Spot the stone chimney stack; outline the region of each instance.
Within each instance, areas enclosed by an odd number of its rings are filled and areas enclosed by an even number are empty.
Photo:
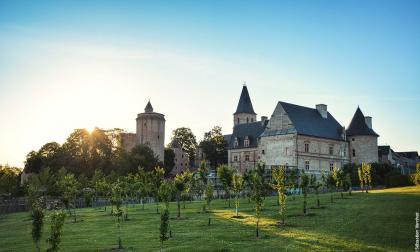
[[[326,119],[328,114],[327,109],[327,105],[323,104],[317,104],[316,107],[317,110],[322,117],[323,118],[325,119],[325,117]]]
[[[372,129],[372,117],[368,116],[365,116],[365,122],[367,126],[371,129]]]

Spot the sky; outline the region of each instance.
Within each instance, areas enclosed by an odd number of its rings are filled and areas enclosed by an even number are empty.
[[[358,105],[366,116],[373,116],[373,128],[380,135],[378,143],[390,145],[396,151],[420,151],[420,1],[353,0],[333,1],[324,0],[292,1],[175,1],[31,1],[0,0],[0,163],[23,167],[26,154],[51,141],[62,143],[75,128],[121,128],[131,132],[135,132],[135,119],[150,99],[155,111],[165,114],[166,122],[165,143],[169,142],[173,129],[180,127],[190,127],[199,140],[215,125],[221,126],[225,134],[232,132],[233,116],[245,80],[258,117],[271,115],[278,101],[283,101],[310,107],[320,103],[327,104],[329,112],[344,126],[348,125]]]

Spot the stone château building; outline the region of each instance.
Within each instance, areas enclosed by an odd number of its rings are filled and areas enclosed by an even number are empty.
[[[312,108],[301,106],[280,101],[276,106],[270,118],[262,116],[260,121],[256,121],[256,114],[253,108],[247,87],[244,84],[234,118],[234,125],[228,148],[228,164],[242,172],[255,168],[259,161],[264,162],[269,169],[281,165],[299,169],[311,174],[320,175],[321,171],[330,172],[334,167],[341,168],[345,163],[378,162],[377,134],[372,130],[372,117],[365,117],[358,107],[347,131],[328,111],[326,104],[319,104]]]
[[[154,112],[151,104],[149,100],[146,106],[143,113],[138,113],[136,120],[136,133],[121,133],[121,139],[122,147],[128,151],[137,145],[141,144],[145,144],[149,146],[153,151],[158,158],[160,162],[164,162],[164,150],[165,128],[165,119],[163,114]]]

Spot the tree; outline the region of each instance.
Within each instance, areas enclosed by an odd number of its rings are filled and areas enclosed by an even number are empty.
[[[164,180],[160,186],[159,191],[159,196],[161,200],[161,201],[165,203],[165,210],[166,208],[169,212],[169,203],[172,197],[172,196],[174,189],[173,183],[169,180]]]
[[[218,167],[219,165],[227,163],[227,144],[222,133],[222,128],[218,126],[214,126],[212,130],[204,134],[204,139],[200,143],[200,147],[203,151],[210,163],[212,167]]]
[[[208,169],[207,169],[205,160],[202,160],[202,161],[198,170],[199,177],[202,181],[205,184],[203,185],[207,185],[208,180],[208,176],[207,178],[209,171],[208,173]]]
[[[116,180],[118,181],[113,184],[112,183],[111,196],[112,194],[111,203],[113,205],[113,209],[112,214],[116,219],[118,231],[118,249],[122,249],[121,230],[121,223],[122,219],[123,211],[121,208],[122,204],[122,198],[123,190],[122,188],[119,180]]]
[[[278,168],[273,170],[272,174],[273,178],[272,188],[276,190],[278,194],[279,212],[281,222],[280,224],[284,225],[285,221],[286,198],[287,183],[286,178],[286,168],[285,166],[281,166]]]
[[[292,195],[292,199],[295,200],[295,197],[296,189],[300,188],[299,187],[298,170],[296,169],[291,169],[289,177],[289,185],[291,189],[293,189]]]
[[[230,208],[230,191],[232,187],[232,182],[233,174],[234,172],[232,168],[226,165],[220,165],[217,169],[217,175],[220,180],[221,181],[229,203],[228,203]]]
[[[80,184],[75,177],[74,174],[67,174],[62,181],[59,181],[59,186],[61,190],[63,200],[69,212],[71,213],[70,208],[73,208],[73,219],[75,223],[76,221],[76,197],[79,191],[80,185]]]
[[[169,239],[168,233],[169,227],[169,212],[166,208],[161,215],[160,229],[160,240],[161,246],[160,250],[162,251],[163,247],[163,242]]]
[[[197,143],[195,135],[192,133],[191,129],[184,127],[180,127],[182,128],[178,128],[173,131],[173,135],[170,142],[177,141],[183,151],[187,152],[190,161],[194,160],[195,156],[195,151],[197,147]]]
[[[148,174],[149,179],[150,183],[150,191],[153,196],[155,200],[156,206],[156,212],[159,213],[159,189],[162,182],[164,178],[164,173],[165,173],[164,169],[158,166],[156,168]]]
[[[324,182],[327,186],[330,192],[330,196],[331,202],[332,203],[334,202],[333,197],[333,193],[336,186],[336,182],[334,178],[333,173],[330,172],[325,178],[325,182]]]
[[[340,190],[341,198],[344,198],[343,194],[344,186],[345,176],[344,171],[335,167],[334,166],[333,172],[333,176],[336,183],[336,188],[342,189]]]
[[[21,172],[18,168],[7,166],[9,165],[1,166],[0,164],[0,194],[6,195],[15,196],[18,194],[20,182],[20,176]]]
[[[264,198],[263,197],[263,188],[264,190],[263,184],[263,180],[261,176],[256,172],[254,171],[251,176],[252,186],[251,198],[255,205],[255,210],[257,222],[256,220],[256,237],[259,237],[259,225],[260,215],[262,210]]]
[[[371,185],[372,181],[372,168],[371,164],[362,163],[358,170],[359,178],[362,190],[364,186],[366,193],[368,193],[368,189]]]
[[[417,186],[420,186],[420,163],[417,163],[416,166],[416,173],[414,175],[414,181]]]
[[[174,186],[176,190],[177,206],[178,211],[177,212],[177,218],[180,218],[181,214],[180,206],[180,202],[182,193],[186,190],[188,181],[190,175],[186,172],[181,172],[183,173],[178,173],[174,179]]]
[[[232,188],[235,194],[235,207],[236,217],[240,216],[239,215],[239,214],[240,194],[243,189],[244,181],[242,176],[236,173],[233,175],[232,182]]]
[[[154,167],[158,166],[158,159],[157,157],[151,148],[147,145],[141,145],[143,144],[135,146],[131,151],[130,154],[131,165],[131,169],[134,171],[138,169],[138,167],[141,167],[145,169],[145,171],[153,171]]]
[[[175,164],[174,160],[175,158],[175,154],[173,150],[174,149],[169,148],[165,148],[164,151],[164,163],[165,175],[168,175],[172,170]]]
[[[349,197],[350,195],[351,197],[352,187],[352,182],[351,177],[349,173],[347,173],[346,175],[345,173],[344,186],[344,190],[348,190]]]
[[[307,213],[307,196],[309,185],[309,176],[304,173],[306,172],[302,171],[301,178],[300,187],[302,191],[304,200],[303,203],[303,214],[306,215]]]
[[[36,248],[38,252],[41,251],[40,248],[40,241],[42,236],[42,232],[44,217],[44,211],[39,201],[37,201],[33,203],[31,209],[32,227],[32,233],[31,231],[33,241],[34,241]]]
[[[208,183],[205,190],[205,196],[206,206],[206,210],[209,214],[208,223],[209,227],[211,222],[210,206],[212,199],[213,201],[213,196],[214,190],[213,185],[210,183]]]
[[[64,224],[65,216],[66,216],[64,212],[60,209],[57,209],[52,212],[51,219],[50,237],[46,240],[50,245],[48,249],[47,248],[47,252],[57,252],[59,249],[59,245],[61,241],[62,231],[63,226]]]
[[[135,187],[140,198],[140,201],[142,206],[142,210],[144,210],[144,200],[147,196],[151,190],[151,184],[148,178],[148,173],[147,173],[143,170],[145,169],[139,168],[139,171],[136,177]]]
[[[323,184],[324,178],[323,180],[324,176],[325,176],[323,170],[321,173],[321,180],[317,180],[315,175],[311,175],[310,178],[310,187],[314,189],[316,196],[317,203],[316,207],[319,208],[320,208],[319,190],[321,188],[325,185]]]

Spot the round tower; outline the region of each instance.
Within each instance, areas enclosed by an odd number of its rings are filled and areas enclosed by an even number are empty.
[[[153,111],[153,108],[149,100],[146,106],[144,112],[139,114],[136,119],[137,125],[136,129],[136,133],[137,139],[139,144],[146,144],[150,146],[150,147],[161,162],[163,162],[164,158],[164,149],[165,127],[165,119],[163,114],[157,113]]]

